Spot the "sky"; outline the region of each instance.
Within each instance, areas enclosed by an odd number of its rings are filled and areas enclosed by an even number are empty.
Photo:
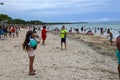
[[[120,21],[120,0],[0,0],[0,2],[3,2],[4,4],[5,5],[0,5],[0,14],[6,14],[14,19],[17,18],[25,20],[39,20],[45,22],[91,22],[112,21]]]

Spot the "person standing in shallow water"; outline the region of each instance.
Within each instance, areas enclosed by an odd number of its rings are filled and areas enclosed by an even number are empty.
[[[61,39],[61,49],[63,49],[63,42],[65,46],[65,49],[67,49],[66,46],[66,39],[67,29],[66,31],[65,26],[62,26],[60,33]]]
[[[40,43],[40,38],[35,34],[36,33],[31,30],[29,30],[26,35],[23,45],[23,51],[24,49],[27,53],[29,57],[29,75],[35,75],[35,71],[36,71],[33,67],[34,62],[35,54],[34,50],[37,48],[37,43]]]

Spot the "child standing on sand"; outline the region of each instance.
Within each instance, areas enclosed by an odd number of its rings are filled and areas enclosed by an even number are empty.
[[[15,34],[16,30],[14,26],[11,28],[13,38],[15,38]]]
[[[47,35],[46,25],[45,27],[44,25],[41,33],[41,35],[43,43],[44,46],[45,44],[45,42]]]
[[[31,30],[29,30],[26,35],[25,40],[23,44],[23,50],[27,51],[27,53],[29,57],[29,75],[35,75],[35,71],[36,71],[33,67],[34,60],[35,56],[34,50],[37,48],[37,44],[40,43],[40,39],[39,40],[37,39],[36,41],[36,38],[40,38],[38,36],[36,36],[36,34]]]

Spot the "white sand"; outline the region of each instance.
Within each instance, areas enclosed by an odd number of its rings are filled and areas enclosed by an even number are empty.
[[[0,42],[0,80],[118,80],[117,65],[117,60],[114,59],[114,60],[108,56],[105,56],[97,53],[91,48],[87,46],[87,45],[72,39],[68,39],[67,37],[67,50],[61,50],[60,47],[60,37],[57,35],[53,35],[52,33],[48,33],[47,36],[46,45],[44,46],[41,44],[39,44],[37,49],[36,51],[36,55],[34,64],[34,68],[37,70],[36,73],[38,75],[32,76],[28,76],[28,67],[29,59],[27,53],[26,53],[22,50],[22,46],[21,46],[23,42],[25,37],[26,32],[27,31],[22,29],[20,36],[21,37],[16,38],[12,38],[7,40],[1,41]]]

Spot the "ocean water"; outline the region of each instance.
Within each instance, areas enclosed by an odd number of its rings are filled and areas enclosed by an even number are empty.
[[[98,30],[99,28],[103,28],[103,30],[108,29],[108,27],[113,34],[114,39],[115,38],[119,35],[120,35],[119,30],[120,32],[120,22],[100,22],[98,23],[86,23],[72,24],[62,24],[58,25],[60,24],[56,25],[51,25],[51,27],[50,25],[51,29],[58,27],[56,28],[62,29],[60,28],[64,25],[69,32],[70,28],[72,28],[72,31],[75,32],[74,29],[74,28],[78,28],[80,33],[81,31],[81,27],[85,27],[83,28],[86,29],[86,33],[89,29],[90,28],[94,34],[95,30],[96,27],[98,29],[97,30],[95,34],[100,35],[101,35],[100,32],[100,30]],[[103,32],[105,33],[101,36],[107,36],[108,35],[107,32]]]

